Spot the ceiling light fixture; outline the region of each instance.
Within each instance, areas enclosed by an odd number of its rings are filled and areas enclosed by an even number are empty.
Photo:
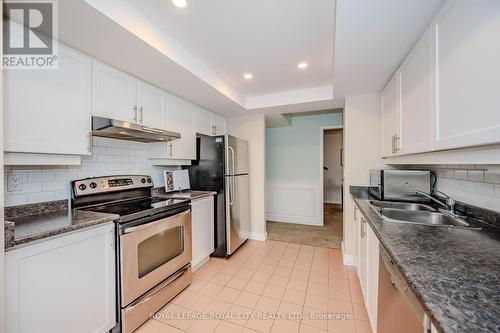
[[[300,69],[306,69],[308,67],[308,63],[306,62],[302,62],[300,63],[296,66]]]
[[[183,8],[187,7],[187,0],[172,0],[173,5],[174,5],[179,8]]]
[[[250,73],[246,73],[242,76],[247,80],[249,80],[253,78],[253,75]]]

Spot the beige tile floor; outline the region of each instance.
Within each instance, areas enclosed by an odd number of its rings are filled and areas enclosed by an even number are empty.
[[[347,333],[355,332],[360,333],[371,332],[356,273],[353,268],[343,266],[341,252],[335,249],[322,248],[278,241],[249,241],[228,260],[212,259],[193,274],[193,283],[137,330],[141,333],[199,332],[203,333],[260,332],[309,333],[324,332]]]

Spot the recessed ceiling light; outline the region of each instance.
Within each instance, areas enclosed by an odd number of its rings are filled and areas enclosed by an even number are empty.
[[[175,6],[179,8],[183,8],[187,7],[187,0],[172,0],[172,2]]]
[[[250,73],[246,73],[242,76],[246,79],[249,80],[253,78],[253,75]]]
[[[308,63],[306,62],[302,62],[300,63],[296,66],[300,69],[306,69],[308,67]]]

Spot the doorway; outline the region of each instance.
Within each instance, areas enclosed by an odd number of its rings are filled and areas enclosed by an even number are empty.
[[[321,181],[323,190],[323,209],[324,225],[327,229],[332,243],[341,244],[343,240],[343,193],[344,189],[343,182],[344,165],[343,132],[343,128],[322,128],[322,157],[321,161],[322,175]]]

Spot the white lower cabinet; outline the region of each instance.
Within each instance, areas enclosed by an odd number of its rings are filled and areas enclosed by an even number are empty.
[[[194,270],[210,256],[214,251],[214,199],[213,195],[208,197],[193,201],[191,204],[192,210],[192,265]]]
[[[6,331],[10,333],[23,333],[44,332],[61,333],[65,332],[80,333],[96,333],[109,331],[116,324],[115,276],[114,223],[109,223],[92,229],[71,233],[60,237],[6,252],[5,257],[6,289]]]
[[[356,205],[354,205],[354,216],[356,227],[358,243],[358,256],[357,271],[361,286],[363,296],[371,327],[373,332],[376,332],[377,324],[378,287],[379,263],[379,240],[364,217],[360,216],[360,212]]]

